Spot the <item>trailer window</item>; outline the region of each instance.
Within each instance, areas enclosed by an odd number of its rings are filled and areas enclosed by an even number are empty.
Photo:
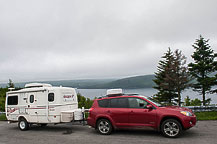
[[[33,103],[34,101],[34,95],[30,95],[30,103]]]
[[[54,100],[54,93],[49,93],[48,96],[48,100],[49,102],[53,102]]]
[[[7,104],[10,105],[17,105],[18,103],[18,96],[9,96],[8,99]]]

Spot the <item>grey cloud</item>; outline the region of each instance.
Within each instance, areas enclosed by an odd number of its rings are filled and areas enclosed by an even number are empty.
[[[164,1],[158,0],[151,1],[137,0],[136,1],[130,0],[67,0],[63,1],[59,0],[40,0],[36,1],[24,0],[11,0],[9,1],[0,1],[0,76],[0,82],[4,82],[11,78],[16,81],[41,80],[69,79],[80,78],[93,78],[116,77],[121,77],[133,75],[149,74],[154,73],[158,62],[162,54],[170,47],[174,50],[179,47],[191,62],[190,56],[193,51],[191,46],[201,33],[205,38],[211,38],[210,44],[216,52],[217,50],[217,1],[213,0],[190,0],[168,0]]]

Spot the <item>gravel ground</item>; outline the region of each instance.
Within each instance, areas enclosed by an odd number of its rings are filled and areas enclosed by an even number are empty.
[[[172,139],[163,137],[160,133],[152,130],[119,130],[114,132],[110,135],[106,136],[100,135],[92,128],[88,128],[88,126],[76,125],[65,124],[55,125],[49,125],[46,127],[33,126],[30,130],[26,131],[20,131],[18,127],[17,128],[17,123],[9,124],[4,121],[0,121],[0,144],[60,144],[69,144],[67,143],[74,144],[72,143],[87,144],[118,144],[146,143],[155,144],[188,144],[186,143],[195,144],[217,144],[217,121],[199,121],[196,126],[191,129],[184,132],[181,137]]]

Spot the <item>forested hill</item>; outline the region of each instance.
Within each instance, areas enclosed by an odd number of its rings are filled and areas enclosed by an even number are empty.
[[[153,78],[154,80],[155,76],[153,75],[146,75],[142,76],[138,76],[125,78],[116,80],[108,83],[97,85],[93,85],[90,87],[89,88],[105,89],[112,88],[120,88],[127,89],[144,88],[150,88],[154,86]]]
[[[131,77],[120,79],[93,79],[75,80],[67,80],[49,81],[38,81],[36,82],[48,83],[53,85],[54,86],[60,86],[60,85],[64,86],[77,88],[82,89],[101,89],[120,88],[126,89],[145,88],[149,88],[154,86],[154,82],[151,80],[154,79],[154,75],[145,75],[143,76],[139,76]],[[15,86],[18,87],[24,87],[25,84],[31,82],[24,82],[22,83],[15,83]],[[5,87],[8,85],[6,84],[0,84],[0,87]]]

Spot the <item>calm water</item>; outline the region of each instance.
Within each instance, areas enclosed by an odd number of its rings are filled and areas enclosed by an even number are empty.
[[[82,95],[89,98],[94,99],[92,98],[102,96],[106,95],[106,90],[108,89],[78,89],[77,91]],[[147,96],[151,96],[157,93],[157,90],[156,90],[152,88],[147,88],[143,89],[123,89],[124,93],[136,93]],[[186,90],[182,93],[182,101],[184,101],[184,97],[185,99],[187,95],[188,97],[189,95],[190,99],[194,99],[197,98],[201,100],[202,98],[202,96],[198,94],[200,93],[195,92],[190,89]],[[207,94],[206,98],[210,98],[212,99],[211,104],[217,104],[217,94]]]

